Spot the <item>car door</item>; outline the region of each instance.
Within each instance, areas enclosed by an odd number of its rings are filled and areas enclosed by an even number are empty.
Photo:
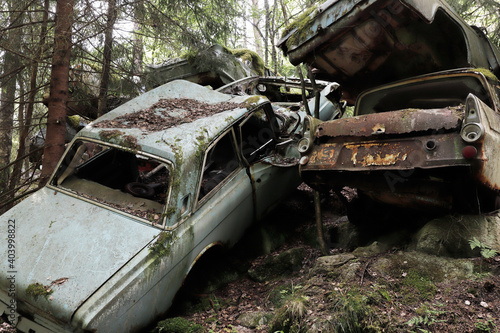
[[[260,220],[289,193],[300,184],[300,178],[296,163],[282,163],[279,166],[271,161],[276,153],[276,146],[280,144],[278,136],[278,126],[274,114],[270,108],[264,107],[254,112],[239,125],[239,142],[242,158],[246,164],[248,169],[248,174],[252,182],[256,219]]]
[[[253,201],[251,184],[236,150],[234,129],[229,129],[214,142],[210,145],[206,151],[196,198],[193,227],[197,236],[201,235],[205,237],[200,246],[204,247],[213,242],[225,242],[233,245],[240,237],[253,220]]]

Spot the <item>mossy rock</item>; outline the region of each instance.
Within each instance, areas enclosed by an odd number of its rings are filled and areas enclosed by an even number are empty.
[[[407,276],[412,271],[424,278],[436,282],[445,282],[455,280],[463,280],[473,277],[474,265],[470,260],[447,258],[413,251],[411,252],[401,252],[389,255],[379,258],[372,263],[369,267],[382,276],[389,276],[393,278],[399,278]]]
[[[353,255],[357,257],[369,257],[377,255],[386,252],[390,247],[386,244],[381,242],[375,241],[373,243],[368,246],[358,248],[353,251]]]
[[[358,230],[355,225],[349,222],[347,216],[343,216],[336,220],[333,226],[327,231],[330,236],[330,246],[334,248],[339,248],[353,251],[352,250],[359,246],[360,246],[360,238]]]
[[[496,251],[500,252],[500,217],[497,213],[496,215],[450,215],[435,219],[429,222],[419,230],[410,246],[411,249],[430,254],[435,254],[457,258],[478,257],[480,254],[478,249],[471,249],[470,242],[474,238],[486,246]]]
[[[248,271],[249,274],[252,279],[258,282],[264,282],[282,276],[287,276],[298,270],[302,267],[302,261],[304,260],[305,252],[304,248],[293,248],[282,253],[275,257],[269,256],[265,263],[255,268]]]
[[[239,323],[240,321],[241,326],[243,326],[247,328],[253,329],[259,326],[266,325],[269,321],[272,316],[270,313],[259,311],[254,311],[252,312],[242,313],[238,318]]]
[[[162,321],[158,322],[157,327],[153,331],[153,333],[201,333],[206,331],[201,325],[193,323],[181,317],[175,317],[173,318],[169,318]]]

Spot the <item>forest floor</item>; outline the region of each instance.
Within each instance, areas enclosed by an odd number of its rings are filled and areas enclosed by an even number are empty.
[[[216,259],[210,260],[194,273],[172,308],[165,322],[160,322],[154,331],[161,332],[285,332],[500,332],[500,256],[489,258],[471,258],[461,259],[460,264],[469,264],[474,267],[473,274],[465,278],[451,279],[433,274],[440,268],[425,264],[418,269],[411,259],[403,260],[398,269],[384,272],[373,268],[376,262],[391,260],[396,257],[405,258],[407,249],[402,245],[373,256],[355,258],[356,268],[348,279],[342,279],[334,270],[327,272],[315,270],[315,264],[321,253],[308,236],[315,228],[312,192],[302,186],[264,222],[289,231],[286,241],[270,253],[263,255],[256,255],[249,250],[248,239],[244,239],[228,253],[218,254]],[[255,281],[248,272],[287,251],[295,248],[305,249],[301,266],[293,272],[262,282]],[[334,195],[323,200],[323,223],[328,229],[343,220],[345,210]],[[330,243],[330,255],[349,254],[353,250],[340,248]],[[180,318],[186,326],[173,326],[169,324]]]

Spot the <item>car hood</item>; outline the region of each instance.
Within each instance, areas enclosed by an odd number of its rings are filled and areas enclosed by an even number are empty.
[[[4,269],[1,274],[15,274],[17,306],[21,311],[38,312],[45,316],[49,314],[61,321],[68,323],[77,308],[138,252],[150,243],[161,230],[134,220],[126,216],[54,190],[49,187],[45,187],[21,202],[2,216],[3,221],[15,221],[16,260],[10,270]],[[39,284],[53,292],[49,295],[35,295],[26,290],[35,284]],[[5,292],[8,288],[8,280],[2,276],[0,286]],[[4,258],[8,257],[4,250]]]
[[[319,6],[312,8],[285,29],[279,46],[288,57],[292,64],[306,63],[314,69],[317,78],[341,83],[347,100],[353,102],[358,93],[369,88],[397,80],[443,70],[465,67],[478,67],[491,69],[495,74],[499,74],[498,60],[500,56],[499,51],[492,46],[480,29],[469,26],[444,0],[329,0]]]

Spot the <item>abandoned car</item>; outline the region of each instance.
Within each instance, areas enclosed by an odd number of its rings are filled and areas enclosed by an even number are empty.
[[[300,171],[305,182],[316,188],[332,188],[341,192],[344,187],[356,188],[359,197],[350,211],[358,212],[364,210],[387,211],[385,204],[428,211],[489,211],[499,207],[500,178],[498,150],[500,146],[500,112],[498,98],[499,52],[487,39],[482,30],[468,25],[443,0],[331,0],[313,8],[285,30],[280,46],[293,64],[307,63],[320,79],[340,82],[346,102],[354,106],[354,117],[323,122],[309,118],[304,126],[304,137],[299,146],[302,155]]]
[[[439,71],[466,67],[490,69],[495,75],[500,76],[499,52],[487,39],[482,29],[470,26],[443,0],[330,0],[311,7],[300,17],[286,28],[278,45],[293,65],[304,63],[310,66],[318,79],[339,83],[344,94],[343,98],[352,105],[360,92],[384,84],[407,78]]]
[[[441,72],[413,78],[368,90],[358,97],[354,112],[355,116],[326,122],[308,120],[306,130],[309,140],[299,148],[306,155],[301,161],[301,175],[305,182],[315,187],[329,186],[338,189],[344,186],[358,188],[358,193],[380,202],[412,208],[469,211],[490,211],[498,208],[498,196],[500,189],[500,105],[497,93],[500,88],[498,80],[490,73],[484,70],[465,69]]]
[[[138,331],[166,312],[187,274],[200,257],[214,246],[235,244],[253,220],[259,220],[299,183],[297,141],[293,132],[299,119],[287,120],[285,115],[276,116],[269,101],[261,96],[233,96],[217,92],[186,81],[174,81],[141,95],[91,123],[78,133],[66,151],[48,184],[4,214],[1,219],[16,225],[15,243],[18,250],[13,267],[23,267],[15,273],[15,300],[10,293],[9,269],[2,269],[0,297],[1,312],[8,316],[14,313],[18,329],[25,332],[121,332]]]

